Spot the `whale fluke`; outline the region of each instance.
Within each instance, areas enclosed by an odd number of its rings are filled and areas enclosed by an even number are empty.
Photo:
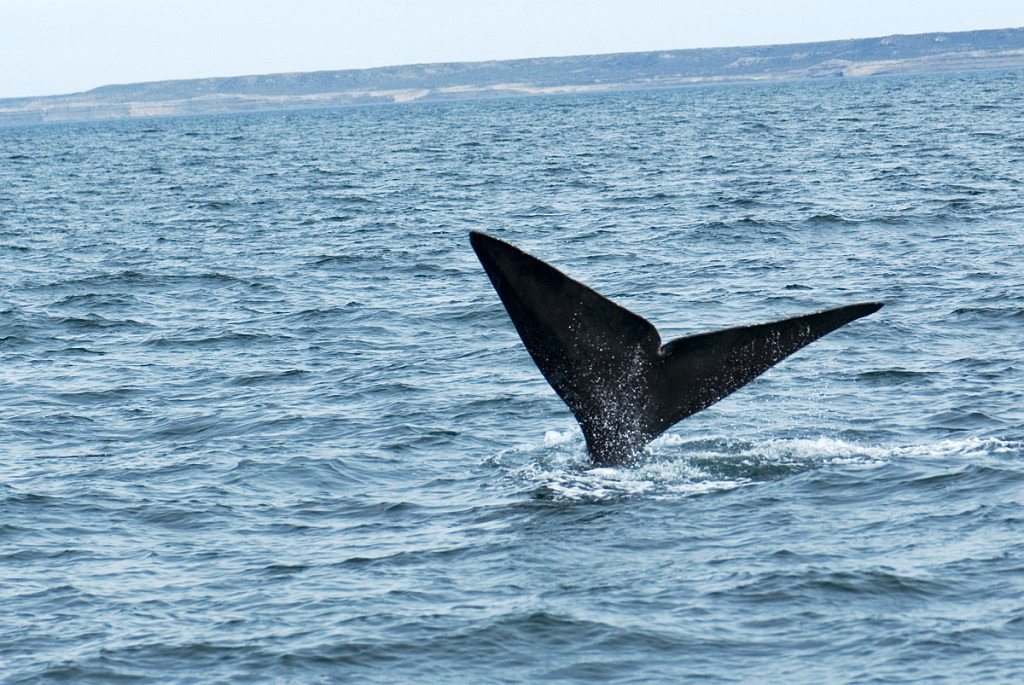
[[[581,426],[592,461],[599,466],[632,462],[645,444],[681,420],[726,397],[802,347],[848,323],[881,309],[882,303],[860,303],[759,325],[737,327],[679,338],[662,345],[659,334],[650,322],[572,279],[550,265],[499,239],[473,230],[469,239],[531,357],[554,390],[566,403]]]

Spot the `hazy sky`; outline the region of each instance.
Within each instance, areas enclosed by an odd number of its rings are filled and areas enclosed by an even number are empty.
[[[179,78],[368,67],[421,62],[454,61],[795,42],[927,32],[1024,26],[1024,0],[679,0],[337,0],[0,0],[0,97],[68,93],[107,84]]]

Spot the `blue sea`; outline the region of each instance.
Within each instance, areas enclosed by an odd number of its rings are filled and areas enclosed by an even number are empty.
[[[0,135],[0,672],[1,682],[580,682],[1019,682],[1024,675],[1024,71],[710,86],[601,94],[6,128]],[[531,361],[467,241],[470,229],[488,232],[527,250],[655,323],[664,339],[878,299],[887,306],[809,346],[736,393],[657,438],[633,467],[591,468],[577,424]]]

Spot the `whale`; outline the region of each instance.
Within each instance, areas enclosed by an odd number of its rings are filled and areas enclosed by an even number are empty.
[[[469,241],[524,345],[543,376],[579,422],[591,461],[596,467],[635,464],[647,444],[680,421],[725,398],[806,345],[851,322],[880,310],[884,303],[866,301],[766,323],[729,328],[677,338],[663,344],[655,325],[536,257],[504,241],[480,231],[470,231]]]

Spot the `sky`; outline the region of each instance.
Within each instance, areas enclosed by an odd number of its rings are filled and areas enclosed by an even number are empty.
[[[1024,0],[576,0],[190,0],[0,0],[0,98],[76,92],[107,84],[187,78],[356,68],[430,62],[461,61],[802,42],[925,32],[1024,27]]]

